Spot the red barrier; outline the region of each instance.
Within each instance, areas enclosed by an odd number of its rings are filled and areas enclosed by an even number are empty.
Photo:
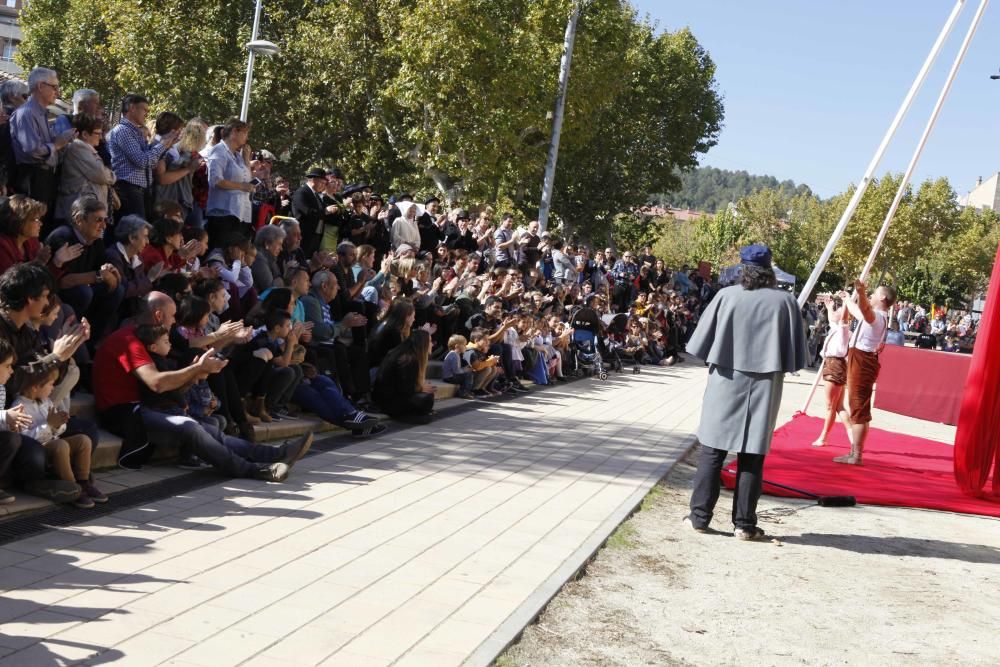
[[[876,388],[874,407],[928,421],[953,425],[958,423],[965,384],[972,359],[972,355],[887,345],[879,355],[881,367]]]

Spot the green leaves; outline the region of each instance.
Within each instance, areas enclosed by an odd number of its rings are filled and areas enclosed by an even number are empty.
[[[291,157],[280,169],[293,177],[314,162],[340,165],[351,181],[366,180],[384,191],[436,192],[470,207],[487,202],[514,208],[526,218],[536,215],[548,145],[565,27],[572,0],[343,0],[311,3],[265,0],[260,36],[281,45],[278,58],[257,58],[251,99],[252,143]],[[714,87],[714,64],[688,30],[659,34],[621,0],[588,0],[580,21],[567,102],[553,212],[568,228],[586,236],[605,236],[614,215],[643,202],[648,192],[666,190],[676,185],[676,169],[694,166],[697,154],[714,144],[722,118],[722,103]],[[147,94],[155,111],[169,110],[218,122],[239,111],[254,3],[110,0],[95,6],[82,0],[34,0],[22,14],[26,40],[19,53],[23,67],[45,64],[58,68],[65,88],[96,87],[110,103],[129,90]]]
[[[992,211],[960,207],[946,178],[923,182],[915,192],[907,189],[871,272],[870,282],[890,282],[898,286],[904,299],[953,306],[965,304],[987,284],[1000,236],[1000,215]],[[739,246],[762,241],[771,247],[778,265],[803,280],[812,270],[853,193],[853,188],[824,202],[811,194],[796,194],[782,183],[776,188],[762,189],[740,199],[712,217],[704,217],[693,223],[665,223],[665,231],[656,243],[656,251],[676,264],[707,260],[718,268],[735,262]],[[870,185],[821,278],[817,290],[839,289],[849,284],[860,274],[898,189],[902,176],[889,174]]]

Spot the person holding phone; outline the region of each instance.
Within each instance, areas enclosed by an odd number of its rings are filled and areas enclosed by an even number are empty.
[[[247,239],[251,238],[252,208],[250,195],[255,189],[249,167],[249,123],[232,117],[223,127],[221,133],[222,143],[207,157],[209,189],[209,195],[206,208],[207,220],[206,228],[208,232],[211,247],[218,248],[223,239],[238,234]]]

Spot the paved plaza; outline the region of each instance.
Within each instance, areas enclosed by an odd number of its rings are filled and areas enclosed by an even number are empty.
[[[513,401],[477,406],[421,427],[394,429],[373,441],[344,440],[349,446],[303,458],[286,484],[231,480],[12,543],[1,548],[0,666],[65,664],[206,665],[484,665],[492,661],[592,554],[691,444],[707,374],[697,362],[675,367],[556,386]]]

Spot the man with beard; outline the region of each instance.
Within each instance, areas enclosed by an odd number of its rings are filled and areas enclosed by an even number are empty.
[[[539,222],[535,220],[528,223],[527,230],[518,238],[518,261],[522,271],[526,272],[535,267],[541,257],[541,253],[538,248],[541,239],[539,235]]]

